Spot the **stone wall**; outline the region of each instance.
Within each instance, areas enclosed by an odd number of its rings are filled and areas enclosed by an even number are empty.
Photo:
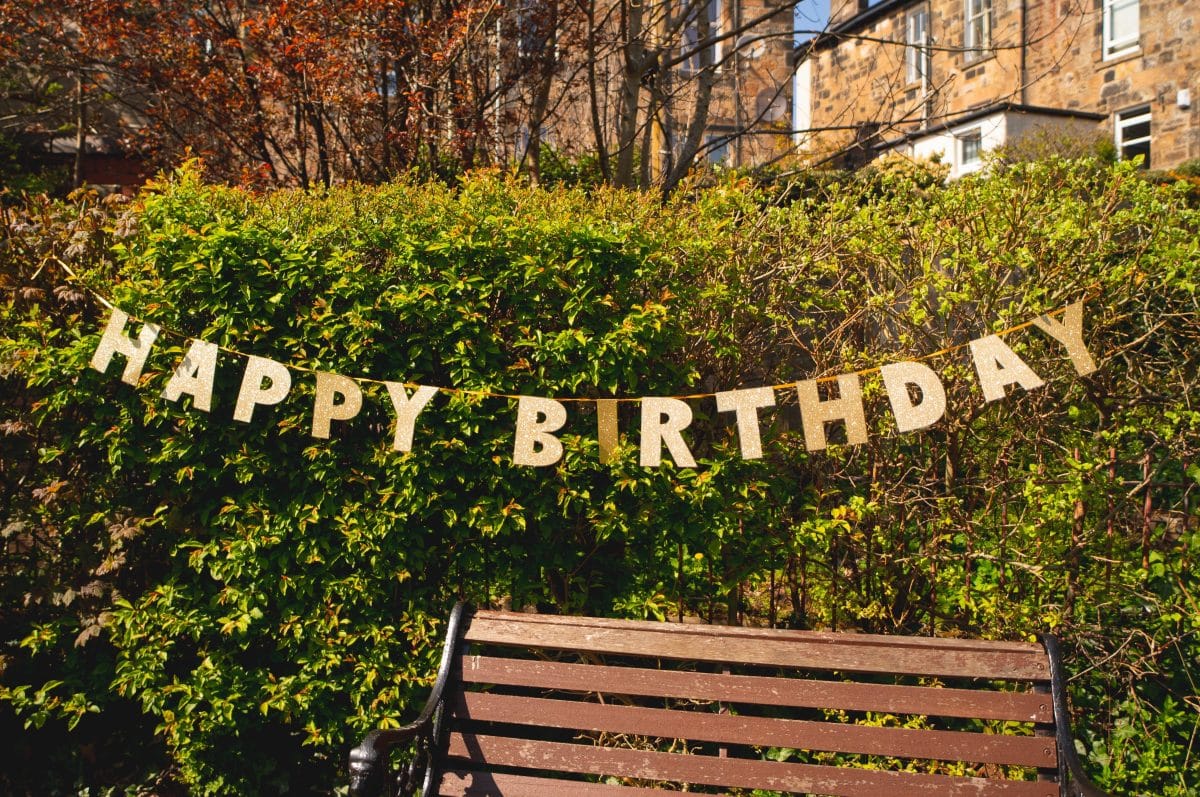
[[[1101,43],[1102,21],[1098,8],[1086,14],[1065,14],[1056,3],[1043,0],[1031,4],[1039,32],[1044,32],[1044,39],[1030,48],[1028,60],[1032,81],[1028,90],[1029,104],[1079,108],[1109,115],[1103,133],[1112,136],[1114,114],[1148,104],[1152,115],[1152,168],[1165,168],[1200,156],[1200,115],[1195,104],[1200,78],[1200,4],[1197,0],[1141,0],[1140,47],[1136,52],[1110,60],[1103,59]],[[1179,89],[1190,89],[1193,106],[1184,110],[1177,103]]]
[[[738,136],[731,151],[731,165],[750,165],[768,162],[789,150],[792,108],[791,71],[791,6],[779,0],[742,0],[738,3],[726,2],[726,26],[732,26],[737,20],[732,18],[735,8],[741,23],[771,15],[751,32],[751,37],[760,37],[740,49],[738,57],[730,61],[714,90],[711,120],[715,130],[752,130],[751,135]]]
[[[843,35],[830,37],[812,53],[811,126],[826,129],[811,136],[806,150],[817,162],[857,142],[869,142],[945,122],[972,109],[1003,102],[1106,114],[1109,120],[1097,126],[1096,134],[1111,137],[1114,114],[1148,104],[1152,114],[1152,166],[1158,169],[1200,156],[1200,116],[1196,107],[1180,108],[1177,102],[1179,89],[1189,89],[1194,100],[1200,59],[1200,0],[1141,0],[1140,50],[1116,59],[1104,60],[1101,45],[1101,17],[1097,0],[993,0],[991,52],[981,55],[964,52],[964,0],[928,0],[924,3],[885,0],[879,8],[869,8],[842,24]],[[928,86],[906,81],[904,47],[906,15],[923,5],[929,8],[932,43]],[[834,1],[835,11],[858,7],[855,0]]]

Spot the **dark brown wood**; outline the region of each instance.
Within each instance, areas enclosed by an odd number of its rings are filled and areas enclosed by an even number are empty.
[[[461,634],[450,633],[439,674],[450,672],[454,687],[428,704],[417,750],[430,749],[430,760],[402,770],[420,777],[436,772],[436,794],[619,797],[688,786],[841,795],[1086,795],[1106,797],[1089,783],[1076,757],[1067,712],[1061,651],[1054,636],[1042,635],[1040,644],[807,632],[467,611]],[[936,718],[915,728],[861,724],[864,713]],[[992,733],[975,730],[979,724],[937,720],[953,717],[1005,724]],[[798,751],[790,762],[764,759],[767,748]],[[976,776],[932,774],[942,769]]]
[[[462,656],[459,663],[462,681],[473,684],[490,684],[602,694],[707,700],[746,704],[833,709],[1024,722],[1048,723],[1054,721],[1049,696],[1030,691],[1020,692],[858,683],[837,681],[720,674],[501,658],[488,656]]]
[[[876,727],[844,723],[783,719],[629,706],[472,692],[461,695],[451,704],[455,718],[582,731],[605,732],[733,745],[745,745],[886,756],[901,758],[986,763],[1027,767],[1057,767],[1054,741],[1026,736],[920,729]]]
[[[497,766],[695,784],[731,788],[755,788],[850,797],[903,797],[922,795],[989,797],[1008,794],[1017,797],[1053,797],[1058,794],[1058,785],[1027,781],[998,780],[863,769],[669,753],[455,733],[449,737],[448,757],[453,760],[463,760],[492,767]]]
[[[706,636],[773,639],[782,637],[841,643],[851,640],[861,644],[873,644],[896,647],[978,650],[994,652],[1038,653],[1043,651],[1037,643],[941,637],[898,636],[849,632],[796,631],[781,629],[696,623],[666,623],[658,621],[631,620],[488,610],[477,610],[472,617],[483,620],[508,620],[531,625],[550,625],[627,630],[667,631],[692,636]]]
[[[475,772],[456,770],[444,774],[437,794],[441,797],[492,797],[499,794],[509,797],[634,797],[641,795],[662,797],[662,790],[605,784],[582,781],[497,773]]]
[[[1049,677],[1045,657],[1040,647],[1034,644],[912,638],[704,626],[619,621],[495,612],[478,612],[464,635],[466,642],[683,660],[766,665],[835,671],[1041,681]]]

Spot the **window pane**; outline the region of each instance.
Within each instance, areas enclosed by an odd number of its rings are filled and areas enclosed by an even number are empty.
[[[1122,141],[1130,141],[1135,139],[1146,138],[1150,137],[1150,120],[1146,119],[1142,121],[1122,126]]]
[[[967,46],[974,48],[982,47],[986,45],[986,33],[983,18],[977,18],[971,22],[969,29],[968,41]]]
[[[1106,5],[1106,47],[1111,50],[1135,44],[1139,36],[1139,22],[1140,8],[1138,0],[1107,0]]]
[[[1143,141],[1143,142],[1127,145],[1122,148],[1122,160],[1130,160],[1139,155],[1143,156],[1143,161],[1141,165],[1144,168],[1149,168],[1150,162],[1151,145],[1150,141]]]
[[[906,21],[906,41],[905,60],[907,68],[907,78],[908,82],[914,82],[922,78],[926,70],[926,63],[927,55],[920,47],[926,43],[926,35],[928,16],[927,10],[921,9],[908,14]]]
[[[1143,156],[1143,166],[1149,166],[1151,142],[1151,116],[1149,107],[1141,107],[1118,114],[1115,127],[1115,138],[1121,159],[1130,160],[1139,155]]]
[[[924,43],[925,37],[926,19],[927,19],[925,10],[919,10],[909,15],[908,22],[908,42],[911,44],[917,44]]]
[[[1137,4],[1121,8],[1115,6],[1112,12],[1112,27],[1114,40],[1132,37],[1138,35],[1139,15],[1139,8]]]
[[[979,131],[975,131],[965,135],[961,138],[962,158],[963,165],[970,165],[978,162],[981,157],[981,135]]]

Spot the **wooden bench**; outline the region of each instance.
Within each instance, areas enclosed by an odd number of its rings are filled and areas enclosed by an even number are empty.
[[[1082,774],[1070,733],[1063,673],[1057,641],[1046,635],[1041,644],[788,631],[752,628],[629,621],[474,610],[461,604],[453,612],[433,693],[418,719],[404,728],[372,731],[350,755],[351,794],[496,795],[634,795],[667,788],[707,793],[724,789],[843,795],[1081,795],[1102,795]],[[396,769],[391,766],[392,752],[408,754]]]

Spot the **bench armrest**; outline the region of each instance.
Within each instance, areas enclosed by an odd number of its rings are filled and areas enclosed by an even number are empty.
[[[1110,797],[1093,784],[1084,773],[1075,748],[1066,694],[1066,681],[1060,645],[1055,635],[1049,633],[1038,635],[1048,655],[1051,680],[1051,688],[1056,738],[1060,761],[1059,776],[1062,794],[1071,797]]]
[[[462,601],[453,608],[447,628],[447,634],[437,675],[431,694],[417,719],[401,728],[372,730],[349,754],[350,797],[393,797],[397,788],[407,791],[415,787],[419,778],[430,766],[430,755],[440,733],[440,712],[458,644],[463,617],[469,608]],[[399,784],[390,776],[389,753],[395,746],[417,740],[417,748],[412,758],[400,773]]]
[[[389,772],[388,757],[392,748],[428,734],[430,722],[415,722],[397,729],[371,731],[349,754],[350,788],[349,792],[352,797],[378,797],[385,794],[389,797],[394,793],[390,783],[385,783]]]

